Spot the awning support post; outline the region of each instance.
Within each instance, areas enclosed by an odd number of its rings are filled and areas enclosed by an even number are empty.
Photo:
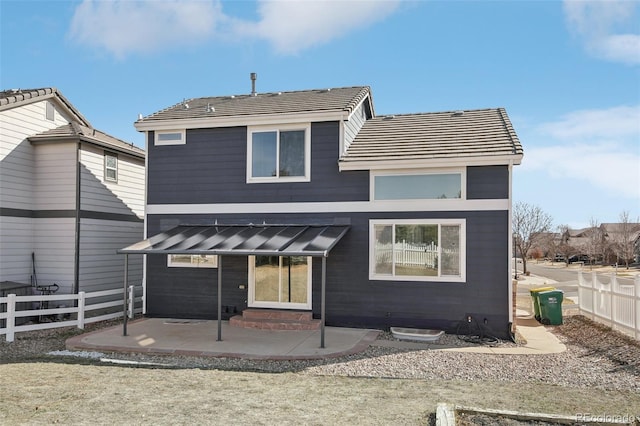
[[[124,288],[123,295],[124,293],[123,300],[123,336],[127,336],[127,332],[128,310],[128,293],[127,295],[128,287],[128,254],[125,254],[124,267]]]
[[[320,348],[325,348],[325,313],[326,291],[326,260],[327,258],[323,256],[322,259],[322,272],[321,295],[321,339]]]
[[[218,317],[217,326],[218,327],[217,332],[217,341],[222,341],[222,320],[221,316],[222,310],[222,302],[221,298],[222,284],[222,256],[218,256],[217,281],[217,293],[218,297],[217,304]]]

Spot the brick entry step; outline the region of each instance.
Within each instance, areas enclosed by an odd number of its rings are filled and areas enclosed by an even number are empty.
[[[313,319],[311,312],[303,311],[273,310],[274,309],[245,309],[241,315],[234,316],[229,319],[229,325],[237,327],[270,330],[315,330],[320,329],[320,320]]]

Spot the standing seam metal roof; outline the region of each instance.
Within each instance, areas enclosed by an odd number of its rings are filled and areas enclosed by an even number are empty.
[[[349,230],[349,225],[278,225],[265,224],[261,225],[221,225],[197,226],[181,225],[117,251],[124,254],[193,254],[238,255],[326,256],[329,252]]]

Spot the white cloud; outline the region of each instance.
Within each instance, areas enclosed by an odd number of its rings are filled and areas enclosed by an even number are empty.
[[[573,112],[563,117],[558,121],[543,124],[538,127],[538,139],[547,141],[545,146],[526,148],[521,171],[544,171],[554,179],[575,179],[585,181],[585,185],[603,190],[608,193],[638,201],[640,200],[640,106],[622,106],[599,110],[586,110]]]
[[[563,140],[580,139],[598,140],[616,138],[640,138],[640,105],[634,106],[621,106],[604,109],[581,110],[569,113],[563,117],[559,121],[542,124],[539,129],[555,138]]]
[[[280,54],[294,54],[304,49],[331,41],[357,29],[365,27],[383,19],[395,11],[399,4],[398,0],[376,1],[271,1],[264,0],[259,2],[258,12],[260,17],[259,22],[245,22],[238,25],[237,30],[246,36],[255,37],[267,40]]]
[[[225,19],[219,1],[178,1],[174,0],[154,1],[141,0],[137,1],[99,1],[85,0],[76,8],[69,32],[71,39],[81,44],[105,49],[120,59],[130,53],[143,53],[156,51],[169,47],[183,46],[201,42],[212,35],[218,22]]]
[[[166,0],[147,0],[131,1],[123,0],[103,1],[85,0],[76,8],[68,35],[73,41],[92,47],[102,48],[121,59],[129,54],[154,52],[159,50],[209,42],[215,38],[224,39],[265,40],[280,54],[294,54],[311,47],[332,41],[358,29],[368,26],[383,19],[396,10],[401,0],[369,1],[358,0],[346,1],[324,1],[314,0],[286,1],[262,0],[258,2],[258,21],[250,21],[226,15],[222,12],[222,2],[218,0],[195,0],[188,1]]]
[[[640,64],[640,36],[637,23],[640,18],[640,2],[624,0],[601,0],[597,1],[565,0],[564,5],[565,16],[570,29],[584,42],[587,50],[595,56],[611,61],[632,64]]]

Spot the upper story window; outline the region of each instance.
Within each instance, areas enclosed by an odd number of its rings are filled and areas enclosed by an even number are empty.
[[[395,174],[386,173],[384,174],[372,174],[373,200],[414,200],[437,199],[459,199],[463,198],[463,172],[448,172],[411,173]]]
[[[310,180],[310,126],[282,126],[278,128],[250,128],[248,132],[247,182],[272,182],[276,181],[305,182]]]
[[[104,179],[107,181],[117,182],[118,178],[118,160],[117,155],[113,153],[105,152],[104,157]]]
[[[371,220],[370,225],[370,280],[422,281],[436,281],[463,282],[465,278],[465,219],[445,219],[435,220],[411,219],[409,220]]]
[[[177,145],[186,144],[186,139],[185,130],[179,131],[155,131],[155,145]]]

